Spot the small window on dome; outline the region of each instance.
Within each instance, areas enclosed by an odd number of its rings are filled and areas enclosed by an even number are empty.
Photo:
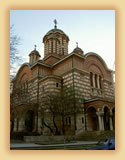
[[[56,85],[57,89],[59,87],[59,83],[57,81]]]
[[[84,117],[82,117],[82,125],[84,122]]]

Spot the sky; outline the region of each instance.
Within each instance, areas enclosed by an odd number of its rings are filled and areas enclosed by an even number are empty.
[[[78,47],[79,47],[83,50],[85,54],[89,52],[94,52],[100,55],[106,63],[109,69],[111,69],[115,70],[115,65],[114,67],[115,61],[115,10],[11,10],[10,13],[10,26],[14,24],[14,30],[15,34],[19,36],[21,40],[18,49],[20,57],[23,59],[22,63],[28,62],[29,60],[29,56],[28,56],[31,51],[34,50],[34,45],[36,45],[39,52],[41,56],[42,59],[44,55],[44,49],[43,38],[46,33],[50,30],[54,28],[54,19],[58,20],[57,21],[57,28],[62,30],[68,35],[69,39],[70,39],[68,49],[70,54],[73,51],[76,46],[76,42],[78,42]],[[20,68],[20,64],[15,62],[14,67],[16,67],[16,71]]]

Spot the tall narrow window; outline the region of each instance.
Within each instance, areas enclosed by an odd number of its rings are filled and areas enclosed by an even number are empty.
[[[57,41],[55,41],[55,51],[57,55]]]
[[[53,41],[51,41],[51,53],[53,53]]]
[[[99,76],[99,81],[100,87],[102,90],[102,87],[101,76]]]
[[[63,78],[61,81],[61,87],[63,87]]]
[[[84,117],[82,117],[82,125],[84,122]]]
[[[64,46],[62,46],[62,53],[64,56]]]
[[[57,89],[59,87],[59,83],[57,81],[56,85]]]
[[[65,120],[67,126],[71,126],[71,117],[66,117]]]
[[[63,44],[63,37],[62,39],[62,46]]]
[[[49,40],[47,43],[47,55],[50,51],[49,50]]]
[[[93,74],[94,73],[90,72],[90,84],[93,88]]]

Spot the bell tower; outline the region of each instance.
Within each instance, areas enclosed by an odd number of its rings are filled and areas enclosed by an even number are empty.
[[[61,30],[57,28],[57,22],[58,21],[54,20],[54,29],[52,29],[49,31],[47,33],[43,38],[44,48],[44,58],[49,55],[55,55],[61,57],[62,57],[68,54],[68,45],[69,39],[67,35]]]

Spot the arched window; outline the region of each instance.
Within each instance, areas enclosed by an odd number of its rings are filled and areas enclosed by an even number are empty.
[[[55,40],[55,51],[57,55],[57,40]]]
[[[51,53],[53,53],[53,39],[51,42]]]
[[[49,40],[47,43],[47,53],[51,52],[49,50]]]
[[[57,81],[56,85],[57,89],[59,87],[59,83]]]
[[[99,76],[99,80],[100,88],[102,88],[101,76]]]
[[[82,116],[82,125],[84,122],[84,118]]]
[[[62,55],[64,55],[64,46],[62,46]]]
[[[93,74],[94,73],[90,72],[90,84],[93,88]]]

